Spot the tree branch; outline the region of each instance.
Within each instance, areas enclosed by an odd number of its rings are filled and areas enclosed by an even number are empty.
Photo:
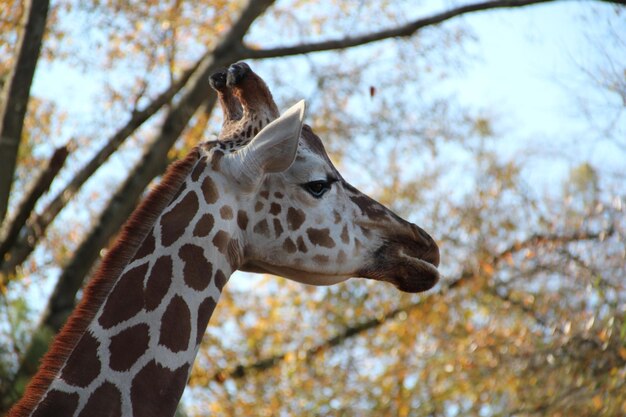
[[[113,135],[101,149],[77,172],[69,183],[57,193],[50,203],[29,223],[19,239],[13,245],[7,246],[5,252],[0,251],[0,255],[10,251],[6,259],[0,256],[1,272],[8,277],[13,274],[18,265],[22,264],[32,252],[39,241],[45,234],[48,227],[56,217],[83,185],[100,167],[124,142],[129,137],[145,122],[150,118],[172,99],[185,85],[200,65],[205,56],[184,72],[179,79],[159,95],[141,111],[133,112],[129,121]]]
[[[558,0],[496,0],[464,5],[428,17],[415,20],[404,25],[359,36],[290,46],[267,49],[255,49],[244,45],[242,52],[244,58],[259,59],[280,57],[324,51],[344,49],[392,38],[410,37],[422,28],[439,24],[458,16],[474,12],[505,8],[515,8],[557,1]],[[626,4],[626,0],[596,0],[602,2],[622,5]]]
[[[306,361],[317,355],[331,348],[339,345],[345,341],[366,331],[377,327],[396,317],[402,312],[407,312],[422,302],[418,302],[402,308],[398,308],[391,311],[381,317],[376,317],[371,319],[346,328],[340,333],[313,347],[306,350],[305,357]],[[226,374],[219,372],[214,375],[213,379],[219,382],[223,382],[229,377],[235,379],[240,379],[251,373],[264,371],[278,365],[287,356],[286,352],[253,363],[248,365],[237,365],[231,373]]]
[[[514,8],[554,1],[556,0],[495,0],[465,5],[424,18],[419,19],[397,27],[358,36],[291,46],[268,49],[255,49],[245,46],[243,53],[245,57],[254,59],[278,57],[349,48],[392,38],[409,37],[424,27],[436,25],[445,21],[464,14],[480,11],[502,8]]]
[[[69,153],[68,145],[56,149],[51,158],[46,169],[41,173],[28,192],[17,210],[16,214],[6,230],[5,234],[0,242],[0,260],[3,259],[5,254],[14,243],[18,236],[19,232],[27,221],[40,197],[48,190],[52,182],[62,167]]]
[[[538,324],[545,329],[550,329],[550,323],[545,319],[539,315],[532,308],[525,304],[521,301],[513,298],[509,292],[505,293],[499,292],[497,287],[488,287],[486,290],[488,294],[516,308],[529,317]],[[563,332],[561,328],[554,326],[556,327],[551,328],[557,333],[562,334]]]
[[[436,295],[441,296],[472,281],[478,275],[469,269],[461,272],[458,278],[443,285],[437,293],[432,292],[425,295],[417,301],[395,309],[380,317],[376,317],[347,327],[340,333],[307,350],[304,356],[305,360],[309,360],[313,357],[323,352],[367,331],[378,327],[397,317],[401,313],[409,313],[418,307],[422,307]],[[540,246],[550,243],[564,244],[577,241],[598,239],[613,233],[613,228],[600,233],[578,232],[567,235],[534,235],[527,239],[512,245],[492,257],[493,263],[497,263],[514,253],[527,248]],[[239,364],[230,370],[221,370],[213,374],[213,380],[221,383],[228,379],[241,379],[253,372],[261,372],[272,368],[280,364],[290,352],[284,352],[279,354],[247,364]],[[514,303],[512,299],[506,299],[495,291],[489,293]],[[548,327],[548,323],[533,315],[541,325]]]
[[[3,222],[7,211],[10,192],[12,186],[25,115],[29,98],[32,81],[39,56],[49,7],[49,0],[30,0],[25,7],[25,15],[24,29],[20,34],[17,47],[17,56],[7,81],[3,87],[2,95],[0,99],[0,226]]]
[[[514,243],[492,257],[490,261],[484,263],[495,265],[502,261],[513,254],[532,247],[534,248],[553,244],[560,244],[562,245],[576,241],[603,239],[614,234],[616,230],[611,225],[608,229],[598,233],[594,233],[585,231],[577,231],[567,235],[553,234],[535,234],[522,241]],[[466,270],[455,280],[449,284],[449,288],[453,289],[463,284],[467,280],[476,274],[468,270]]]
[[[45,353],[53,335],[57,333],[73,309],[77,293],[99,255],[100,251],[128,218],[141,194],[151,181],[165,170],[167,162],[167,153],[180,135],[197,109],[204,103],[207,110],[212,107],[207,101],[207,95],[211,90],[209,84],[209,76],[220,67],[241,58],[238,53],[242,37],[258,15],[263,12],[274,0],[250,0],[243,10],[240,18],[233,27],[233,31],[226,34],[212,53],[207,53],[187,83],[184,94],[176,105],[171,107],[156,138],[96,221],[93,229],[83,241],[63,270],[51,297],[46,310],[14,378],[14,392],[6,394],[11,396],[2,406],[8,406],[19,397],[24,386],[37,369],[40,357]],[[212,92],[211,98],[213,105],[217,97]]]

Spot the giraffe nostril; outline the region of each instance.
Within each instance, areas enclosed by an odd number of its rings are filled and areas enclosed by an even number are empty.
[[[418,226],[414,224],[410,224],[412,233],[415,240],[416,240],[425,246],[430,246],[433,242],[433,240],[430,235],[421,228]]]
[[[414,239],[418,242],[424,247],[425,251],[421,258],[425,261],[430,263],[436,267],[438,267],[440,261],[440,257],[439,250],[438,246],[432,237],[428,233],[418,226],[414,224],[411,224],[411,228]]]
[[[439,249],[437,244],[433,241],[427,253],[423,256],[423,260],[432,264],[433,266],[438,267],[440,262],[440,254]]]

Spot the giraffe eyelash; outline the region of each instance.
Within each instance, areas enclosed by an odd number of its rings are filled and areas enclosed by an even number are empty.
[[[335,178],[329,177],[325,180],[312,181],[305,183],[301,185],[309,194],[316,198],[320,198],[328,191],[332,188],[332,184],[338,180]]]

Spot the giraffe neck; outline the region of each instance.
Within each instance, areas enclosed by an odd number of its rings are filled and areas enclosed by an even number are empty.
[[[231,234],[237,227],[228,196],[217,197],[224,191],[212,178],[205,159],[195,160],[175,191],[170,194],[165,208],[156,216],[142,242],[134,247],[120,271],[112,281],[108,293],[97,306],[81,304],[74,315],[93,309],[92,316],[75,336],[74,343],[49,379],[49,383],[31,412],[13,415],[52,416],[164,416],[173,415],[182,394],[206,327],[228,277],[237,267],[238,242]],[[106,258],[101,269],[107,270]]]

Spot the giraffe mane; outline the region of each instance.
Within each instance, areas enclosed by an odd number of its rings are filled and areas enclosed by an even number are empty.
[[[167,170],[162,180],[148,195],[129,218],[112,247],[105,256],[93,277],[85,288],[82,299],[52,343],[50,348],[43,358],[38,371],[26,387],[22,398],[9,412],[8,417],[27,417],[40,402],[55,377],[59,372],[81,337],[107,297],[124,268],[132,258],[162,212],[177,193],[200,156],[199,148],[194,148],[185,158],[174,163]]]

